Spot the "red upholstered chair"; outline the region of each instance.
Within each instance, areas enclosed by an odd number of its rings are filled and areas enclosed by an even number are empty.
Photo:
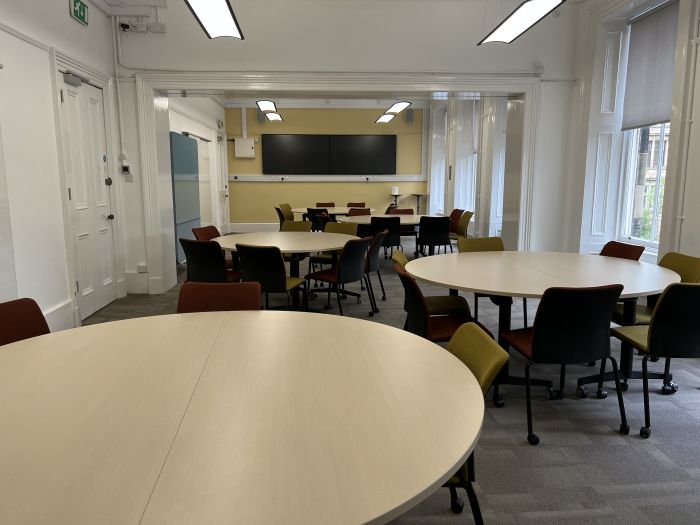
[[[461,209],[454,209],[449,216],[450,222],[450,227],[449,232],[456,234],[457,232],[457,228],[459,221],[463,214],[464,214],[465,210]]]
[[[600,253],[601,256],[605,256],[638,261],[644,252],[644,246],[642,246],[614,241],[610,241],[605,244]]]
[[[527,439],[530,444],[537,445],[540,439],[532,431],[532,414],[530,388],[530,367],[534,364],[560,364],[560,383],[558,389],[550,389],[550,398],[562,399],[567,364],[572,364],[609,359],[612,364],[616,387],[621,420],[620,433],[629,434],[616,360],[610,354],[610,325],[614,308],[624,286],[618,284],[605,286],[585,288],[550,288],[545,291],[539,304],[532,328],[520,329],[501,333],[501,338],[513,348],[523,355],[528,361],[525,367],[525,377],[528,433]]]
[[[352,208],[364,208],[366,207],[366,203],[364,202],[348,202],[347,205],[347,207]]]
[[[33,299],[27,298],[23,298],[1,303],[0,304],[0,346],[42,335],[50,333],[49,328],[41,310],[38,305]]]
[[[411,208],[405,209],[407,208],[401,209],[403,208],[390,208],[387,214],[392,215],[413,215],[415,211]]]
[[[252,310],[261,310],[261,287],[259,283],[255,282],[231,283],[208,283],[186,282],[181,286],[176,313]]]
[[[330,208],[335,207],[335,202],[317,202],[316,205],[317,208]]]
[[[371,215],[371,211],[370,208],[358,207],[357,208],[353,208],[349,210],[349,216]]]

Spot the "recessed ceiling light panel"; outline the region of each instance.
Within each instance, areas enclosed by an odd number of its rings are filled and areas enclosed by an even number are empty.
[[[412,104],[408,102],[401,101],[394,104],[384,113],[389,114],[394,114],[394,115],[399,113]]]
[[[375,123],[380,123],[382,124],[390,122],[395,116],[396,115],[390,114],[383,114],[377,119]]]
[[[275,112],[270,112],[265,114],[268,120],[273,121],[283,121],[283,120],[280,114]]]
[[[269,100],[261,100],[256,102],[257,105],[260,110],[261,111],[265,113],[270,112],[277,112],[277,110],[276,106],[274,102]]]
[[[514,11],[497,27],[482,40],[478,45],[491,42],[496,42],[511,43],[533,26],[566,1],[567,0],[528,0],[523,3]]]
[[[189,8],[209,38],[211,39],[219,37],[231,37],[243,40],[244,38],[228,0],[185,0]]]

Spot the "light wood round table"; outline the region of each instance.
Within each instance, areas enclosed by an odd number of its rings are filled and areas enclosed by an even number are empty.
[[[5,346],[0,353],[0,466],[0,515],[3,523],[100,524],[272,524],[385,523],[432,494],[468,457],[479,436],[484,414],[483,395],[472,373],[450,353],[421,338],[386,325],[342,317],[293,312],[257,311],[175,315],[134,319],[63,331]]]
[[[347,241],[358,238],[352,235],[318,232],[254,232],[221,236],[213,239],[220,244],[223,249],[236,251],[236,244],[243,244],[255,246],[277,246],[283,254],[301,254],[315,252],[341,250]]]
[[[401,214],[391,215],[386,215],[383,214],[379,215],[366,215],[342,217],[338,217],[338,222],[347,222],[365,225],[371,224],[371,217],[390,218],[399,217],[401,226],[416,226],[420,224],[420,219],[424,215],[405,215]]]
[[[626,323],[633,324],[636,309],[635,298],[661,293],[669,284],[680,281],[680,276],[671,270],[653,264],[597,255],[569,253],[504,251],[448,254],[422,258],[411,261],[406,265],[406,271],[419,280],[459,290],[495,296],[502,296],[505,300],[492,299],[499,307],[499,333],[511,330],[511,297],[540,298],[546,289],[552,287],[588,287],[619,283],[624,286],[621,297],[624,301],[624,315]],[[637,373],[632,371],[633,352],[628,345],[623,345],[620,367],[621,374],[624,379],[636,378]],[[520,378],[511,378],[512,382],[520,385]]]
[[[349,210],[354,208],[348,207],[323,207],[323,209],[326,209],[329,215],[338,216],[349,215]],[[306,208],[293,208],[292,212],[296,214],[303,214],[307,213],[308,209]],[[376,211],[372,208],[370,208],[370,212]],[[318,208],[320,207],[313,206],[310,208]]]

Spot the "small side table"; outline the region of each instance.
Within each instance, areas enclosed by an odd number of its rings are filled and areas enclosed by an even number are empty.
[[[417,206],[416,214],[420,216],[420,198],[429,194],[425,193],[412,193],[411,195],[416,197],[416,208]]]
[[[398,208],[398,198],[402,196],[402,194],[390,194],[390,197],[392,197],[394,201],[390,206],[392,208]]]

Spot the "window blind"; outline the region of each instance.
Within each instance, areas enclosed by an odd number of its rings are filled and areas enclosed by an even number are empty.
[[[626,130],[653,125],[671,120],[672,98],[678,18],[678,1],[674,3],[636,21],[632,22],[629,48],[622,128]]]

